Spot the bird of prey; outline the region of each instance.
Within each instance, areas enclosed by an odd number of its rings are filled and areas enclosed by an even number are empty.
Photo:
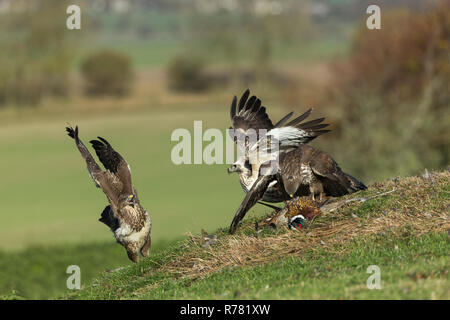
[[[310,196],[314,200],[317,195],[322,199],[323,195],[330,196],[340,196],[360,190],[366,189],[365,185],[353,177],[343,172],[334,160],[327,153],[317,150],[306,144],[319,135],[329,130],[320,130],[328,124],[321,124],[323,118],[301,123],[312,112],[309,110],[289,123],[284,123],[292,116],[291,112],[273,126],[264,109],[261,105],[260,100],[255,97],[250,98],[246,103],[249,94],[248,89],[240,100],[238,112],[236,109],[236,96],[231,107],[231,117],[235,130],[246,135],[249,128],[254,127],[267,129],[266,133],[260,134],[250,142],[241,138],[244,144],[245,153],[230,167],[229,172],[237,171],[240,175],[240,181],[247,193],[236,213],[228,231],[234,233],[238,225],[250,208],[260,200],[275,202],[286,201],[298,196]],[[266,150],[266,156],[258,156],[261,150]]]
[[[256,149],[258,145],[261,129],[265,131],[267,136],[274,138],[272,143],[279,141],[279,148],[284,149],[301,144],[306,144],[320,135],[330,131],[331,130],[321,130],[329,125],[322,123],[324,118],[315,119],[307,122],[303,122],[312,112],[311,108],[296,118],[288,122],[294,113],[292,112],[286,115],[274,125],[266,113],[266,108],[261,105],[261,100],[254,96],[249,97],[250,92],[248,89],[243,93],[238,104],[236,95],[233,99],[230,110],[230,116],[233,127],[230,134],[240,150],[242,154],[238,158],[228,169],[228,173],[237,172],[239,176],[239,180],[242,187],[246,193],[250,190],[257,178],[259,173],[259,167],[265,159],[257,158],[258,154]],[[268,202],[280,202],[284,200],[284,196],[280,191],[275,180],[266,190],[261,200]],[[253,135],[253,139],[247,138]]]
[[[105,139],[98,137],[99,140],[94,140],[90,141],[99,159],[106,170],[102,170],[86,147],[79,138],[78,133],[78,128],[66,127],[67,134],[75,140],[75,144],[86,162],[88,171],[96,186],[102,189],[108,199],[109,203],[102,212],[99,221],[107,225],[113,233],[116,241],[124,247],[130,260],[134,262],[138,262],[140,252],[145,258],[149,254],[151,243],[151,220],[149,214],[140,204],[136,190],[132,184],[130,168],[126,161],[112,147]]]

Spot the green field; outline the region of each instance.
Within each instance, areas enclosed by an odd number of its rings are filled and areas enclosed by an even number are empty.
[[[153,221],[153,241],[177,238],[188,232],[197,232],[202,228],[215,228],[229,222],[243,197],[243,192],[238,183],[237,176],[228,176],[226,172],[227,165],[174,165],[170,160],[171,148],[177,143],[169,141],[174,128],[186,128],[192,131],[193,120],[204,120],[204,127],[225,127],[227,110],[220,108],[205,110],[201,108],[176,109],[160,110],[120,111],[91,118],[86,114],[63,116],[37,120],[27,119],[1,125],[0,140],[1,166],[12,169],[3,173],[0,185],[0,192],[7,198],[0,214],[0,248],[6,250],[22,248],[30,245],[70,243],[85,243],[90,241],[113,240],[109,230],[97,220],[107,201],[101,190],[96,189],[88,175],[85,164],[73,142],[65,133],[66,122],[79,126],[81,138],[85,143],[99,135],[105,137],[126,158],[132,169],[134,182],[144,206],[149,212]]]
[[[183,45],[181,41],[168,39],[161,40],[157,39],[132,39],[121,37],[108,36],[100,39],[94,39],[83,44],[81,48],[77,53],[74,63],[74,67],[78,68],[85,57],[91,54],[105,49],[118,51],[127,55],[133,63],[133,67],[137,69],[141,68],[166,66],[176,54],[180,53],[183,49]]]
[[[207,127],[225,126],[227,110],[220,108],[205,110],[192,106],[169,109],[120,110],[107,113],[93,111],[94,117],[85,112],[69,112],[58,110],[50,113],[40,112],[36,115],[32,109],[23,111],[24,115],[2,123],[0,130],[0,164],[7,168],[0,181],[0,191],[6,200],[0,214],[0,294],[9,294],[14,289],[24,298],[47,298],[65,290],[66,267],[72,264],[80,265],[84,271],[83,279],[88,282],[102,271],[130,263],[122,247],[116,244],[109,229],[97,221],[107,201],[101,190],[96,188],[87,173],[86,166],[73,142],[65,133],[66,122],[80,126],[80,136],[85,143],[99,135],[105,137],[126,159],[132,168],[134,184],[138,190],[141,202],[149,212],[153,221],[152,239],[154,251],[164,247],[166,243],[183,237],[188,233],[198,233],[201,228],[211,229],[229,223],[243,196],[236,176],[227,176],[226,165],[173,165],[170,158],[171,149],[176,143],[170,141],[171,131],[176,128],[186,128],[192,131],[193,120],[204,120]],[[263,212],[265,208],[257,208],[256,212]]]

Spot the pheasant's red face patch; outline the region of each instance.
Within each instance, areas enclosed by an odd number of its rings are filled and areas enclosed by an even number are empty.
[[[302,229],[304,226],[306,220],[304,216],[300,215],[296,215],[290,220],[289,225],[290,228],[294,228],[298,230]]]

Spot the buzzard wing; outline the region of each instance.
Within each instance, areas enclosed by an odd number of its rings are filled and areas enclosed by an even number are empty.
[[[302,149],[306,146],[301,146],[291,151],[281,153],[279,161],[280,161],[281,175],[281,179],[283,183],[284,189],[289,195],[303,196],[309,194],[309,189],[305,187],[301,184],[302,180],[302,174],[303,154]],[[310,150],[307,147],[306,150]]]
[[[305,144],[309,142],[319,136],[330,131],[331,130],[321,130],[330,124],[322,123],[325,118],[320,118],[316,119],[306,122],[301,122],[311,113],[312,109],[309,110],[297,118],[282,127],[277,127],[272,130],[268,132],[268,135],[274,136],[280,140],[281,147],[288,147],[297,146],[300,144]]]
[[[233,99],[230,110],[230,115],[233,128],[229,128],[235,130],[234,134],[230,133],[233,140],[237,143],[240,141],[246,141],[242,137],[239,139],[238,135],[251,136],[249,129],[253,129],[256,136],[253,142],[250,138],[249,149],[250,153],[258,152],[262,148],[267,153],[271,153],[278,149],[283,150],[288,148],[295,147],[301,144],[306,144],[320,135],[328,132],[331,130],[322,130],[329,125],[321,122],[326,118],[319,118],[307,122],[303,122],[312,112],[311,108],[299,116],[289,121],[293,115],[293,111],[286,115],[274,125],[266,113],[266,108],[261,105],[261,100],[254,96],[250,97],[250,92],[247,88],[238,103],[236,95]],[[266,134],[262,136],[258,135],[261,129],[267,130]]]
[[[124,188],[121,190],[127,194],[133,194],[133,192],[130,168],[128,164],[119,153],[114,150],[107,140],[101,137],[98,137],[99,140],[91,140],[90,142],[100,160],[106,169],[117,176],[122,183]]]
[[[307,117],[311,113],[312,109],[309,109],[308,111],[284,126],[280,127],[276,126],[272,129],[268,131],[266,135],[260,137],[258,141],[249,148],[251,153],[263,151],[267,153],[271,153],[288,149],[304,144],[306,144],[320,135],[328,132],[331,130],[321,130],[329,125],[322,123],[325,118],[320,118],[304,123],[300,122]]]
[[[66,127],[66,130],[69,136],[75,140],[76,145],[82,156],[85,160],[86,161],[88,170],[91,176],[93,177],[95,173],[98,173],[103,171],[101,169],[98,165],[86,147],[79,138],[78,133],[78,126],[74,129],[71,127]]]
[[[247,89],[241,97],[238,104],[237,101],[237,96],[234,97],[231,105],[230,112],[231,121],[234,129],[237,130],[241,129],[244,133],[249,129],[253,129],[257,131],[261,129],[265,129],[269,130],[274,127],[266,112],[266,108],[261,105],[261,100],[254,96],[249,97],[250,91]]]
[[[325,191],[328,195],[335,196],[340,196],[360,190],[363,190],[367,188],[364,184],[353,177],[343,172],[336,162],[331,157],[331,156],[324,152],[320,152],[313,157],[310,163],[310,166],[313,172],[322,183]]]
[[[261,200],[269,185],[272,181],[276,180],[276,175],[261,175],[261,173],[255,182],[250,190],[246,195],[244,199],[236,212],[234,217],[230,226],[229,233],[232,234],[235,232],[239,223],[244,217],[249,210],[260,200]]]
[[[98,186],[102,188],[103,191],[109,200],[114,209],[117,207],[117,202],[118,196],[117,192],[116,187],[111,181],[110,177],[102,170],[81,140],[79,139],[78,132],[78,127],[76,126],[75,130],[71,127],[66,127],[66,130],[69,136],[75,140],[76,145],[82,156],[85,160],[87,164],[87,168],[91,177]]]

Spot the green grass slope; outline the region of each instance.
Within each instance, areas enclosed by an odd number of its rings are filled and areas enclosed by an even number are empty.
[[[0,251],[0,299],[14,298],[31,299],[48,299],[58,295],[71,292],[66,285],[67,278],[71,275],[66,272],[69,265],[76,265],[80,267],[82,284],[90,284],[101,272],[108,272],[122,266],[131,264],[127,257],[123,248],[115,243],[112,238],[110,242],[95,242],[87,244],[60,244],[56,246],[35,246],[22,250],[11,252]],[[168,243],[160,241],[153,244],[152,252],[156,254],[167,247]]]
[[[273,230],[268,227],[259,232],[254,229],[254,222],[260,219],[254,217],[243,221],[237,234],[230,236],[222,229],[217,230],[218,242],[205,248],[201,236],[192,236],[135,264],[112,273],[104,273],[91,284],[59,297],[66,299],[207,299],[215,298],[232,299],[316,299],[320,298],[385,299],[449,299],[450,283],[448,274],[450,245],[449,239],[450,171],[432,173],[429,177],[413,177],[391,180],[373,185],[366,191],[348,196],[344,198],[368,197],[394,189],[392,193],[362,202],[353,201],[332,212],[321,215],[299,232],[283,228]],[[381,290],[369,290],[365,284],[369,276],[366,269],[371,265],[379,266],[381,273]]]

